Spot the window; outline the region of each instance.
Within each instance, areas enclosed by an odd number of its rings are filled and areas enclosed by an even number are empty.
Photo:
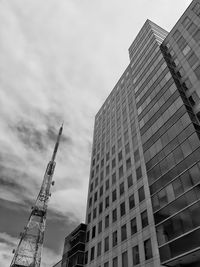
[[[183,85],[185,90],[187,90],[191,88],[192,86],[192,85],[189,79],[188,78],[184,81]]]
[[[128,171],[131,167],[131,159],[130,158],[126,160],[126,168]]]
[[[198,60],[198,59],[195,53],[193,51],[192,53],[189,57],[188,59],[188,63],[189,63],[192,68],[193,66]]]
[[[151,240],[150,239],[146,239],[148,240],[144,241],[144,246],[145,256],[146,261],[147,260],[153,257],[152,252]]]
[[[106,229],[109,225],[109,216],[108,214],[105,218],[105,227]]]
[[[120,196],[123,195],[124,191],[124,183],[123,181],[120,185]]]
[[[187,27],[190,23],[191,21],[189,17],[186,17],[183,21],[182,23],[185,28],[187,28]]]
[[[95,207],[93,210],[93,219],[95,219],[97,214],[97,209]]]
[[[195,105],[195,101],[192,95],[188,98],[188,99],[191,105],[194,106]]]
[[[177,41],[180,36],[181,36],[179,31],[177,30],[176,30],[173,35],[174,40],[176,40]]]
[[[132,174],[131,174],[127,177],[127,181],[128,187],[129,189],[133,184]]]
[[[105,262],[104,265],[104,267],[109,267],[109,262]]]
[[[119,169],[119,178],[122,178],[123,176],[123,164]]]
[[[187,44],[184,38],[182,37],[181,36],[177,42],[178,45],[181,50],[183,50],[186,46]]]
[[[122,226],[121,229],[121,241],[123,241],[127,239],[127,235],[126,224]]]
[[[110,160],[109,159],[109,152],[107,152],[106,157],[106,161]]]
[[[107,191],[109,188],[109,179],[107,179],[105,184],[106,188]]]
[[[104,171],[102,171],[100,175],[100,180],[103,181],[104,175]]]
[[[98,183],[98,176],[95,180],[95,189],[97,187]]]
[[[98,201],[97,200],[97,192],[95,192],[94,197],[94,202]]]
[[[115,144],[112,148],[112,156],[115,152]]]
[[[93,226],[92,231],[92,238],[94,238],[96,233],[96,226]]]
[[[109,196],[107,196],[105,200],[105,208],[109,207]]]
[[[89,207],[91,207],[92,203],[92,197],[90,197],[89,202]]]
[[[127,155],[130,151],[130,147],[128,142],[125,146],[125,152]]]
[[[120,137],[118,140],[118,147],[119,149],[122,145],[122,141]]]
[[[99,214],[101,214],[103,209],[103,203],[101,203],[103,202],[99,203]]]
[[[102,231],[102,221],[99,221],[98,226],[98,233],[101,233]]]
[[[200,30],[199,29],[194,33],[193,38],[196,42],[199,42],[200,40]]]
[[[116,189],[113,191],[112,192],[112,201],[114,202],[117,198],[117,194]]]
[[[132,248],[133,263],[135,265],[139,264],[140,263],[139,254],[139,249],[138,245]]]
[[[109,237],[106,237],[104,240],[104,252],[108,251],[109,249]]]
[[[118,154],[118,161],[120,162],[122,159],[122,152],[121,150]]]
[[[129,198],[129,209],[131,209],[135,207],[135,203],[134,194],[132,194]]]
[[[85,254],[85,261],[84,261],[86,265],[88,262],[88,251],[86,251]]]
[[[100,193],[99,191],[100,198],[103,194],[103,184],[100,188]]]
[[[113,259],[112,267],[118,267],[118,258],[116,257],[114,258]]]
[[[88,225],[91,221],[91,213],[89,213],[88,216]]]
[[[90,188],[90,192],[94,191],[93,190],[93,183],[91,183]]]
[[[128,267],[128,255],[126,250],[123,254],[122,252],[122,267]]]
[[[112,235],[112,243],[113,247],[117,245],[118,242],[117,231],[114,231]]]
[[[148,217],[147,210],[145,210],[145,211],[141,213],[141,216],[142,228],[146,227],[148,224]]]
[[[122,218],[123,214],[124,216],[126,212],[125,207],[125,202],[124,202],[120,204],[120,214]]]
[[[188,54],[191,49],[187,44],[186,46],[182,51],[185,57],[187,54]]]
[[[117,209],[115,208],[112,212],[112,222],[114,223],[117,219]]]
[[[113,169],[116,165],[116,162],[115,157],[112,161],[112,167]]]
[[[97,245],[97,256],[98,258],[101,254],[101,243],[100,241]]]
[[[90,231],[88,229],[86,236],[86,242],[88,242],[90,237]]]
[[[136,170],[136,175],[138,181],[142,176],[142,173],[141,166],[139,166]]]
[[[109,166],[110,165],[106,166],[106,175],[109,175]]]
[[[144,186],[140,187],[142,188],[139,188],[138,192],[139,196],[139,202],[141,202],[145,199]]]
[[[134,152],[134,156],[135,162],[138,162],[140,159],[139,149],[138,149]]]
[[[124,134],[124,137],[125,143],[128,139],[128,129]]]
[[[116,173],[113,173],[112,176],[112,185],[116,183]]]
[[[200,16],[200,4],[198,3],[196,3],[192,9],[194,13],[198,16]]]
[[[131,231],[131,235],[135,234],[137,231],[137,225],[136,218],[134,218],[130,221]]]
[[[101,162],[101,167],[105,166],[104,165],[104,159],[102,159]]]
[[[91,248],[90,261],[94,260],[95,248],[96,247],[93,247]]]
[[[194,71],[196,76],[199,81],[200,79],[200,64]]]

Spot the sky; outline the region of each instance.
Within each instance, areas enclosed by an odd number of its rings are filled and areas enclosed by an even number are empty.
[[[0,145],[0,267],[9,266],[13,257],[12,250],[17,246],[20,234],[27,222],[31,207],[39,191],[47,164],[51,157],[57,133],[62,122],[64,121],[64,130],[57,157],[57,163],[54,175],[55,185],[52,189],[52,196],[49,203],[44,245],[41,267],[51,267],[61,258],[65,236],[71,232],[80,222],[84,222],[85,218],[93,129],[95,115],[129,63],[128,49],[147,18],[151,20],[170,32],[174,25],[191,1],[187,0],[61,0],[49,0],[45,1],[37,0],[0,0]]]

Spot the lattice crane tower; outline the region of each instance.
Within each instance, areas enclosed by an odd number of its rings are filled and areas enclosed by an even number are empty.
[[[39,267],[41,262],[41,253],[43,244],[46,219],[48,202],[50,195],[50,187],[55,183],[52,180],[53,175],[56,163],[55,159],[59,144],[63,128],[63,124],[60,128],[55,146],[52,157],[47,166],[46,170],[41,187],[40,191],[36,200],[35,204],[32,209],[27,225],[24,229],[24,233],[21,233],[21,238],[16,250],[14,250],[14,256],[12,261],[10,267]]]

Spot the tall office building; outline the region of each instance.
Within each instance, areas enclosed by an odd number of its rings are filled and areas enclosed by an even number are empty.
[[[130,63],[114,88],[95,117],[93,145],[86,217],[87,231],[86,235],[85,262],[85,267],[121,267],[144,266],[152,267],[165,266],[200,266],[200,161],[200,14],[200,0],[194,0],[174,27],[169,33],[148,19],[129,48]]]

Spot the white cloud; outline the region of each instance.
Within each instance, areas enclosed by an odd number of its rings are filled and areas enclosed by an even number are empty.
[[[15,238],[6,233],[0,233],[0,267],[10,266],[12,259],[14,255],[12,252],[14,248],[16,248],[17,245],[19,241]],[[58,255],[50,249],[46,247],[44,247],[42,251],[42,256],[43,254],[41,265],[41,267],[47,267],[51,266],[60,260],[60,259],[59,255]]]
[[[64,136],[68,138],[68,142],[61,143],[58,153],[55,175],[55,185],[49,207],[64,214],[72,212],[75,218],[84,219],[85,213],[92,135],[94,116],[128,64],[128,48],[147,18],[151,19],[166,28],[170,29],[189,3],[189,0],[152,0],[129,0],[125,1],[108,0],[71,0],[67,1],[63,0],[34,1],[20,0],[7,1],[3,0],[0,4],[0,111],[1,116],[0,127],[0,168],[1,174],[0,183],[3,179],[4,185],[0,194],[1,198],[17,202],[22,202],[29,197],[33,201],[39,190],[47,163],[50,158],[53,148],[52,140],[48,136],[49,129],[54,130],[59,128],[60,124],[64,119]],[[17,191],[22,184],[23,191]],[[41,143],[37,143],[40,133]],[[43,149],[39,149],[43,145]]]

